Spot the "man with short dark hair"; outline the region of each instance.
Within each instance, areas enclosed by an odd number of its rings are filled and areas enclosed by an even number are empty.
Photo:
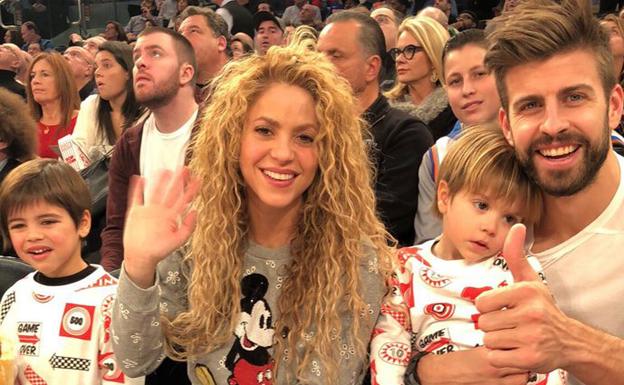
[[[201,8],[193,6],[189,6],[180,14],[181,23],[178,31],[190,42],[194,50],[197,63],[197,86],[201,88],[205,87],[213,77],[220,72],[223,67],[229,60],[229,34],[227,25],[223,18],[209,8]]]
[[[624,93],[612,70],[612,58],[606,33],[593,16],[590,2],[579,0],[557,2],[527,1],[497,20],[497,27],[490,37],[485,63],[494,72],[502,106],[498,116],[503,131],[527,173],[544,192],[544,208],[541,221],[535,225],[530,253],[541,262],[549,287],[543,285],[524,258],[524,229],[513,227],[502,252],[514,277],[514,284],[488,291],[477,297],[478,326],[484,333],[484,346],[470,351],[439,355],[415,354],[415,368],[422,384],[435,383],[525,384],[531,372],[545,373],[557,368],[567,370],[569,385],[604,385],[621,384],[624,377],[624,321],[621,300],[624,295],[624,283],[619,275],[624,269],[624,159],[613,151],[609,134],[620,122],[624,100]]]
[[[383,33],[377,23],[367,15],[350,11],[344,11],[333,15],[328,19],[328,23],[319,36],[318,47],[334,64],[339,74],[349,82],[354,93],[358,100],[362,117],[369,123],[373,138],[373,160],[377,171],[375,189],[380,216],[389,232],[397,239],[400,245],[411,245],[414,238],[413,218],[417,207],[418,183],[418,168],[424,153],[434,143],[426,125],[405,113],[390,107],[387,100],[380,92],[379,77],[382,66],[382,57],[386,52]]]
[[[195,82],[197,72],[193,48],[186,38],[174,31],[159,27],[153,27],[140,34],[133,51],[135,65],[133,70],[134,80],[134,90],[137,102],[147,107],[151,113],[144,122],[125,131],[117,143],[110,163],[109,176],[109,193],[107,203],[106,227],[102,233],[101,265],[110,271],[120,267],[123,255],[122,237],[126,212],[129,183],[133,175],[141,175],[152,181],[162,169],[175,170],[184,164],[193,125],[196,119],[198,106],[194,100]]]
[[[25,43],[21,46],[22,50],[27,51],[29,50],[31,44],[38,43],[41,51],[45,51],[52,50],[54,47],[51,41],[41,37],[39,30],[35,23],[31,21],[27,21],[21,25],[21,32],[22,38]]]
[[[283,44],[284,36],[284,28],[278,19],[272,14],[268,12],[257,12],[254,16],[254,24],[256,33],[254,39],[254,44],[257,55],[265,55],[269,48],[275,45],[279,46]]]

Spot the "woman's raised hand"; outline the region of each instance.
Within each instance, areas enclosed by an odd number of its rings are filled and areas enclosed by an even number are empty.
[[[146,189],[146,179],[137,176],[132,182],[129,194],[128,207],[123,239],[124,247],[124,267],[127,274],[132,281],[139,286],[145,288],[153,285],[156,265],[188,240],[195,226],[196,220],[196,212],[190,209],[190,203],[197,194],[199,187],[199,182],[191,176],[187,168],[182,168],[174,173],[168,170],[163,170],[155,182],[149,181]]]

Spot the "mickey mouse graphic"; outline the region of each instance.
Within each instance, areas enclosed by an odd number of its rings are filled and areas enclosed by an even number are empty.
[[[264,297],[268,289],[268,281],[266,277],[260,274],[254,273],[243,278],[241,284],[242,295],[240,319],[234,333],[237,338],[234,342],[226,358],[225,365],[232,373],[228,379],[228,385],[273,385],[273,370],[274,362],[268,350],[273,344],[274,330],[272,324],[272,315],[269,305]]]

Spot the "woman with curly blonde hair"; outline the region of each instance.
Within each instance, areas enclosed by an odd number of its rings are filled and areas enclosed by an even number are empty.
[[[407,17],[399,26],[397,42],[397,47],[390,50],[390,54],[394,60],[397,73],[395,86],[385,94],[392,106],[408,112],[428,125],[435,140],[449,133],[457,121],[448,103],[448,99],[443,86],[442,52],[449,37],[448,31],[433,19],[426,16]]]
[[[368,365],[367,348],[383,295],[393,251],[388,246],[389,236],[375,214],[375,201],[363,127],[349,86],[322,55],[302,47],[274,47],[264,56],[251,56],[228,64],[213,84],[197,136],[192,146],[191,179],[185,171],[163,176],[154,186],[153,200],[143,203],[141,181],[133,194],[124,237],[125,257],[113,319],[114,342],[118,361],[133,363],[122,368],[131,376],[145,375],[156,367],[164,349],[172,358],[187,359],[192,384],[360,384]]]

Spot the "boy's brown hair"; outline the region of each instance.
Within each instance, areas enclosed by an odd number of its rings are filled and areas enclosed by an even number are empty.
[[[86,210],[90,210],[91,200],[89,189],[83,179],[72,167],[65,163],[57,160],[39,158],[24,163],[12,170],[0,185],[0,231],[2,235],[4,249],[10,248],[10,240],[8,228],[8,217],[13,213],[35,203],[42,201],[62,208],[66,210],[77,228]]]
[[[612,55],[607,34],[593,16],[590,0],[564,0],[559,3],[549,0],[530,0],[522,3],[514,10],[494,19],[496,27],[489,37],[490,46],[484,62],[494,72],[502,106],[507,112],[509,105],[508,96],[504,80],[507,72],[512,68],[532,62],[544,61],[556,55],[570,52],[579,49],[591,52],[595,58],[595,63],[582,63],[582,65],[595,64],[607,99],[616,83],[612,62]]]
[[[520,203],[520,212],[524,223],[533,224],[539,221],[542,209],[542,199],[541,192],[525,173],[516,156],[514,149],[506,140],[499,126],[494,123],[487,123],[473,126],[465,129],[460,137],[451,146],[440,167],[437,183],[438,189],[441,181],[445,181],[448,186],[449,195],[451,199],[461,191],[467,191],[473,193],[487,193],[489,198],[509,202],[510,206],[515,203]],[[433,210],[436,214],[441,216],[436,199]]]

